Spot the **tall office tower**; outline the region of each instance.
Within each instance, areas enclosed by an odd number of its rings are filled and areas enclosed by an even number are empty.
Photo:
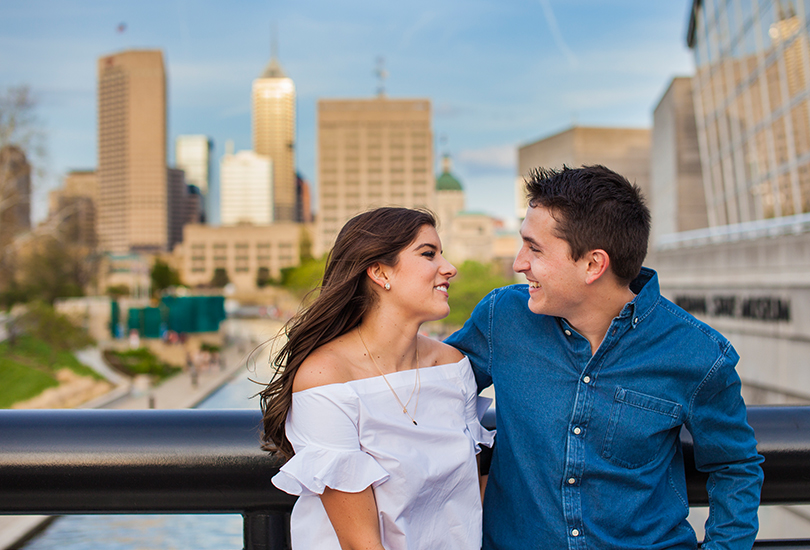
[[[5,238],[9,238],[17,234],[31,229],[30,211],[31,207],[31,168],[22,149],[13,145],[6,145],[0,149],[0,231]],[[0,236],[0,244],[5,244],[4,240]]]
[[[184,171],[186,184],[195,186],[202,196],[203,212],[207,214],[210,210],[210,205],[208,200],[211,169],[213,142],[207,135],[181,135],[176,138],[175,145],[175,161],[176,167]]]
[[[299,174],[297,174],[297,205],[296,222],[303,223],[312,223],[313,219],[311,201],[311,190],[309,182]]]
[[[168,199],[167,203],[169,215],[168,222],[169,231],[168,238],[168,249],[172,250],[175,245],[182,241],[183,225],[190,223],[199,223],[201,206],[199,192],[195,186],[186,185],[184,170],[176,168],[167,168]]]
[[[154,252],[167,250],[170,243],[166,149],[166,84],[162,53],[157,50],[129,50],[98,59],[98,183],[99,187],[98,222],[100,245],[103,250],[118,253],[134,251]]]
[[[689,24],[688,43],[695,55],[694,100],[709,226],[725,225],[810,212],[810,44],[808,40],[810,7],[807,1],[789,1],[742,2],[742,12],[738,2],[705,2],[694,0]]]
[[[177,168],[182,169],[185,173],[185,183],[196,186],[202,194],[208,193],[211,168],[211,154],[213,147],[213,142],[207,135],[179,135],[175,141],[175,164]]]
[[[227,152],[221,160],[220,169],[220,221],[223,226],[244,224],[263,225],[273,223],[273,162],[269,157],[256,154],[252,151],[241,151],[235,154]]]
[[[318,188],[320,212],[315,246],[317,255],[330,249],[339,230],[350,217],[373,206],[390,205],[434,208],[435,178],[433,174],[433,145],[430,101],[425,99],[390,99],[382,95],[372,99],[322,100],[318,101]]]
[[[272,159],[273,173],[274,220],[279,222],[288,221],[296,221],[296,190],[295,151],[295,89],[293,81],[285,75],[274,54],[260,78],[254,80],[252,88],[252,117],[253,149],[255,153]]]

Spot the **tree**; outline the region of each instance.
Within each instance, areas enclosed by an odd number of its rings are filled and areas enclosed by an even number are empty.
[[[312,240],[308,229],[302,226],[300,231],[299,248],[299,260],[301,264],[313,260],[314,258],[312,254]]]
[[[319,285],[323,277],[326,263],[325,258],[318,260],[312,259],[302,263],[296,267],[282,269],[282,286],[300,295],[305,293]]]
[[[153,292],[157,294],[170,287],[174,286],[178,286],[182,284],[178,272],[170,267],[169,264],[156,257],[150,272],[151,281]]]
[[[30,155],[44,155],[43,135],[39,127],[35,112],[36,102],[28,86],[8,87],[5,92],[0,92],[0,147],[11,144],[19,146]]]
[[[25,225],[30,225],[30,164],[42,165],[41,159],[45,156],[44,137],[38,125],[35,111],[36,103],[27,85],[0,90],[0,158],[0,199],[0,261],[0,294],[7,305],[16,301],[20,296],[19,284],[16,280],[17,262],[18,258],[16,240],[20,231],[20,223],[8,223],[13,219],[25,218]]]
[[[258,270],[256,283],[258,288],[263,288],[271,284],[272,280],[268,267],[261,266]]]
[[[493,289],[511,284],[515,281],[505,277],[502,272],[501,267],[494,263],[484,264],[473,261],[465,261],[458,269],[458,275],[452,280],[449,295],[450,313],[445,320],[446,323],[460,326],[469,318],[473,310],[480,300]]]
[[[84,295],[84,290],[90,283],[95,275],[97,258],[87,255],[81,248],[73,247],[50,235],[42,235],[29,245],[19,259],[19,269],[18,284],[24,288],[28,299],[36,298],[52,305],[57,298],[80,296]]]
[[[225,268],[217,267],[219,268],[215,268],[213,276],[211,281],[211,285],[218,288],[222,288],[226,286],[230,281],[229,277]]]

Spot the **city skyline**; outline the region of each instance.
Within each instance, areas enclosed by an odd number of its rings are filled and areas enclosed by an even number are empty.
[[[316,186],[316,100],[373,98],[379,84],[374,72],[378,56],[385,58],[387,96],[394,98],[429,98],[433,104],[434,158],[448,151],[454,159],[454,172],[464,184],[469,208],[507,219],[513,211],[512,194],[501,191],[514,185],[517,147],[574,125],[650,127],[654,108],[673,76],[693,73],[693,60],[685,42],[690,2],[647,3],[637,0],[606,4],[595,0],[518,2],[508,5],[486,0],[474,4],[448,1],[437,6],[423,1],[407,7],[354,1],[335,5],[315,1],[305,7],[246,2],[226,8],[210,3],[142,4],[35,1],[0,8],[0,88],[27,83],[39,100],[37,113],[49,140],[45,179],[37,178],[35,219],[44,216],[43,197],[70,170],[96,167],[96,132],[95,59],[130,48],[161,48],[165,57],[168,88],[168,157],[174,163],[173,141],[180,134],[206,134],[214,140],[214,167],[224,152],[225,141],[232,138],[238,150],[251,148],[250,87],[270,60],[271,25],[277,29],[279,59],[298,90],[296,168]]]

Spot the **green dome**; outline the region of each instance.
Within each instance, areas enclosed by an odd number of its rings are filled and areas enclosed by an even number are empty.
[[[436,183],[436,191],[462,191],[463,189],[461,183],[449,172],[445,171],[437,178]]]

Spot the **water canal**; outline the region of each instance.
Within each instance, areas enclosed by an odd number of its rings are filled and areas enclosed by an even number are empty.
[[[59,517],[49,525],[47,529],[23,546],[24,550],[148,550],[237,550],[243,548],[243,521],[241,515],[224,514],[220,515],[80,515]],[[241,369],[240,374],[201,403],[198,408],[213,409],[258,408],[258,400],[249,398],[257,391],[258,386],[248,379],[248,373]]]

